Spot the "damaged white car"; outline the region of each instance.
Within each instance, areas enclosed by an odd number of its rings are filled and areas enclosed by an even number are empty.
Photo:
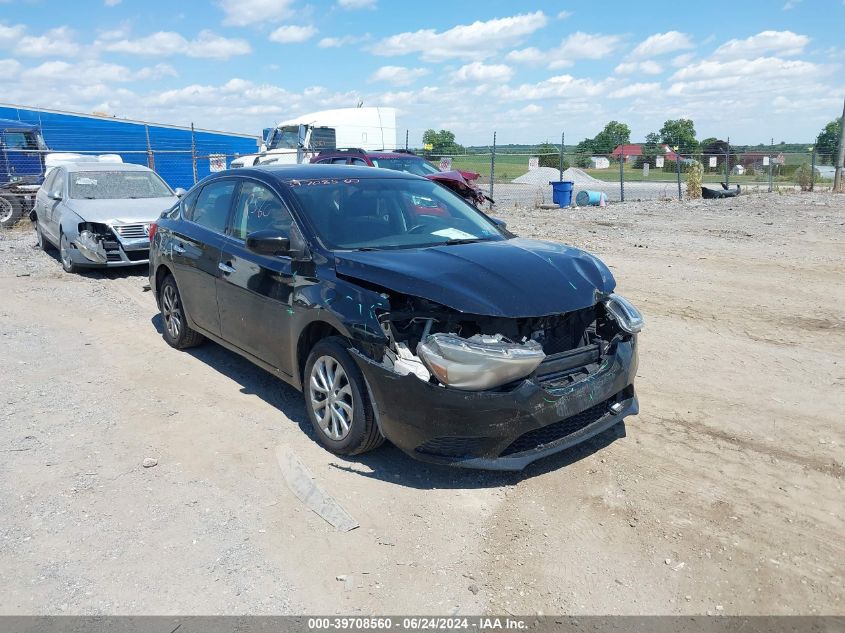
[[[174,191],[153,171],[142,165],[118,163],[71,163],[55,166],[37,193],[34,208],[30,215],[36,231],[39,246],[46,251],[58,246],[62,265],[65,272],[74,273],[84,268],[130,266],[148,263],[150,226],[162,212],[171,208],[178,202],[178,190]]]

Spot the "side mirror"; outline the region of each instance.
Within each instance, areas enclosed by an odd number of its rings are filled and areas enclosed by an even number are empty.
[[[489,219],[501,229],[507,229],[507,222],[499,218],[492,216],[488,216]]]
[[[62,193],[55,192],[48,192],[47,194],[48,198],[57,201],[63,200],[63,196],[60,194]]]
[[[177,187],[174,191],[175,195],[180,198],[184,196],[187,192],[184,188],[180,187]]]
[[[290,241],[288,237],[279,231],[273,230],[260,230],[248,234],[246,238],[246,245],[247,249],[258,254],[270,256],[283,255],[290,255]]]

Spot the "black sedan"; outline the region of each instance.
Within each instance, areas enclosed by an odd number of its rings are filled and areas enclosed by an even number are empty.
[[[302,165],[237,169],[216,174],[200,182],[151,228],[150,278],[163,318],[165,340],[176,349],[188,348],[210,338],[303,391],[308,414],[321,443],[332,452],[350,455],[372,450],[387,439],[412,456],[425,460],[477,468],[520,469],[530,462],[590,438],[639,410],[633,384],[637,366],[637,334],[643,326],[640,313],[613,290],[616,284],[608,268],[593,255],[565,245],[519,238],[448,190],[422,177],[378,168]]]

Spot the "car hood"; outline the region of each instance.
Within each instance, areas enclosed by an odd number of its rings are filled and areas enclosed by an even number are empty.
[[[555,243],[516,238],[509,240],[412,249],[335,253],[336,271],[339,275],[375,284],[388,290],[427,299],[468,314],[514,318],[552,315],[589,307],[595,303],[597,292],[610,294],[616,285],[610,270],[597,258],[581,250]]]
[[[99,199],[95,200],[79,199],[68,199],[67,206],[84,221],[106,223],[126,223],[149,222],[158,218],[162,212],[169,209],[178,202],[178,197],[171,197],[128,199]]]

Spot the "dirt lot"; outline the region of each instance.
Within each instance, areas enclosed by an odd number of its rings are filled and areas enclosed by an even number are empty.
[[[153,297],[143,290],[145,271],[68,276],[55,258],[38,251],[29,227],[0,233],[0,363],[3,369],[0,417],[0,613],[479,613],[746,614],[845,613],[845,530],[843,526],[843,413],[845,397],[845,195],[759,195],[707,203],[628,203],[603,209],[498,212],[518,234],[565,241],[597,253],[613,268],[621,291],[642,308],[647,320],[640,351],[640,415],[589,443],[516,474],[492,474],[425,466],[388,447],[349,461],[323,451],[312,438],[299,394],[214,344],[187,353],[171,350],[160,337]],[[285,484],[274,451],[281,444],[295,451],[317,479],[361,524],[355,531],[339,533],[295,499]],[[158,466],[142,468],[145,457],[157,458]]]

